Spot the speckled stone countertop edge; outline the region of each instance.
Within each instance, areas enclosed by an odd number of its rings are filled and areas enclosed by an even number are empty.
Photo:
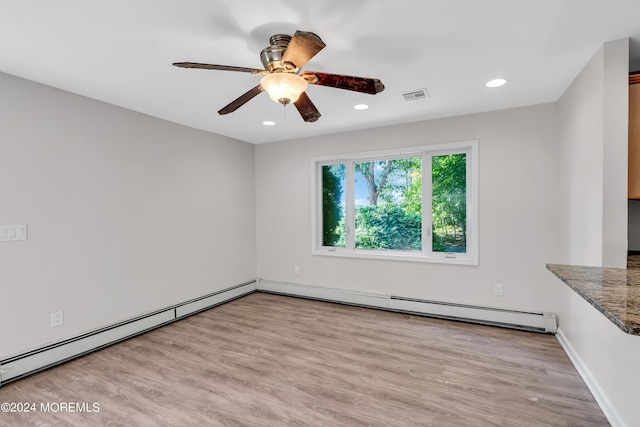
[[[609,311],[609,310],[578,287],[573,284],[570,279],[563,277],[562,273],[558,271],[558,268],[567,267],[595,271],[616,270],[616,269],[593,267],[577,266],[557,264],[547,264],[546,267],[548,270],[585,300],[608,319],[616,326],[624,332],[633,335],[640,335],[640,328],[635,328],[628,325]]]

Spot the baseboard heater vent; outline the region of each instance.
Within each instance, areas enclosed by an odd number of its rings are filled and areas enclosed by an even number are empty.
[[[505,309],[426,300],[417,299],[391,295],[306,285],[258,279],[257,291],[304,298],[379,309],[409,313],[424,316],[511,328],[516,329],[555,334],[558,330],[555,313],[545,312],[527,312]]]
[[[89,353],[160,327],[243,296],[247,295],[256,291],[256,281],[252,281],[231,287],[134,318],[102,328],[30,351],[4,359],[0,361],[0,386]]]
[[[475,323],[506,327],[537,332],[553,333],[557,332],[556,314],[548,312],[539,313],[461,304],[433,301],[415,299],[396,296],[390,296],[389,308],[396,310],[447,319],[465,321]]]

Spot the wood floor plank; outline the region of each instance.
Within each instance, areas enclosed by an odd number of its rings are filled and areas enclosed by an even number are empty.
[[[253,294],[7,385],[0,387],[0,402],[86,402],[99,404],[99,412],[0,413],[0,426],[71,426],[98,425],[121,426],[502,426],[608,426],[608,422],[554,336],[546,335],[259,293]]]

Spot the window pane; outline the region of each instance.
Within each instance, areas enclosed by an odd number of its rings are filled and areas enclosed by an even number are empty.
[[[345,184],[345,164],[322,166],[322,220],[323,228],[322,232],[323,246],[345,247],[346,241],[345,204],[345,196],[344,192]]]
[[[432,220],[433,240],[432,251],[437,252],[467,252],[466,227],[466,154],[451,154],[453,155],[432,156]]]
[[[422,195],[421,157],[355,163],[355,247],[361,249],[422,251]]]

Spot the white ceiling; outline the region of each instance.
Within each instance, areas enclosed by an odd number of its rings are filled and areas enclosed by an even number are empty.
[[[99,1],[73,0],[0,0],[0,71],[174,122],[253,143],[260,143],[556,101],[602,43],[630,36],[632,62],[640,64],[640,0],[324,0],[121,0]],[[259,76],[246,73],[176,68],[171,63],[183,61],[262,68],[258,52],[269,44],[268,37],[279,32],[291,34],[297,29],[314,32],[328,45],[302,69],[379,78],[386,86],[385,91],[374,96],[325,87],[310,86],[307,92],[323,116],[315,123],[304,123],[293,106],[284,109],[263,93],[230,115],[219,116],[216,111],[259,83]],[[402,93],[425,87],[431,98],[418,101],[405,102]],[[508,84],[498,89],[487,89],[482,83],[494,77],[507,77]],[[367,111],[356,111],[351,107],[361,102],[371,105]],[[276,126],[265,127],[262,121],[275,120]]]

